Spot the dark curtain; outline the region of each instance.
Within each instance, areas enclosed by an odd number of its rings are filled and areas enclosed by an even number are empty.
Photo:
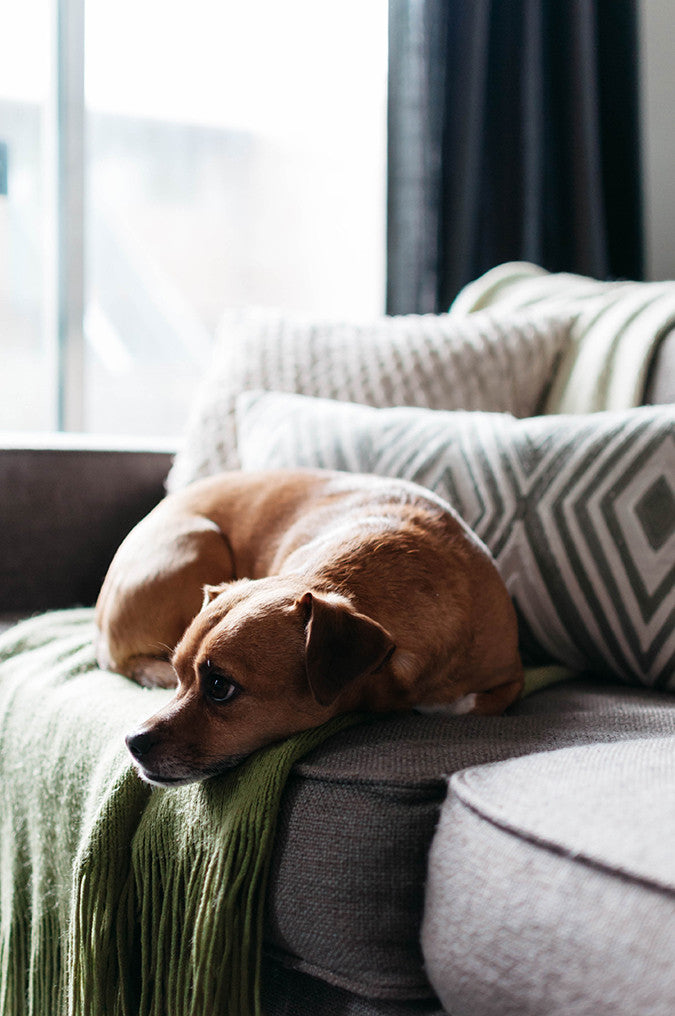
[[[599,278],[642,278],[643,263],[639,121],[637,11],[633,0],[390,0],[388,150],[388,257],[387,308],[390,313],[445,311],[461,287],[494,265],[511,260],[530,260],[552,271],[569,270]]]

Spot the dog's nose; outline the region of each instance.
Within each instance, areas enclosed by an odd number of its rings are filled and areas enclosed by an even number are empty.
[[[127,735],[125,739],[126,744],[133,757],[139,760],[148,753],[155,744],[157,739],[150,732],[140,732]]]

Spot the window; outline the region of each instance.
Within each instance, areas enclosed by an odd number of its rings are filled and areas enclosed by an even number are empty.
[[[0,45],[0,315],[3,368],[0,383],[0,428],[48,429],[55,425],[100,432],[178,433],[195,387],[208,361],[213,336],[224,308],[260,304],[318,314],[368,316],[382,312],[384,301],[387,0],[347,0],[319,5],[312,0],[190,0],[21,0]],[[49,19],[55,1],[62,21],[60,64]],[[3,150],[8,167],[6,195],[1,195]]]
[[[47,295],[54,289],[48,277],[51,266],[49,251],[53,229],[50,212],[54,205],[43,170],[48,159],[51,88],[50,61],[52,34],[49,0],[24,0],[11,11],[0,33],[0,157],[2,161],[0,196],[0,428],[43,429],[51,427],[56,419],[56,359],[49,321],[54,312]]]

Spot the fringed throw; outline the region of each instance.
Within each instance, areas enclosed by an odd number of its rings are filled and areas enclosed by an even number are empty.
[[[260,1014],[260,971],[265,891],[280,800],[292,764],[331,734],[359,720],[346,716],[259,752],[228,775],[175,790],[152,789],[141,782],[130,765],[123,741],[124,732],[159,708],[169,693],[139,688],[123,678],[98,671],[94,660],[92,611],[80,610],[48,615],[19,625],[0,638],[0,1015],[5,1016],[183,1016],[210,1013],[246,1016]]]

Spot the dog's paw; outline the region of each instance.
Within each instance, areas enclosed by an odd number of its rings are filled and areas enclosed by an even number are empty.
[[[419,705],[415,707],[416,711],[426,715],[458,716],[467,714],[475,711],[477,703],[477,697],[476,693],[470,693],[448,703],[441,703],[434,705]]]
[[[143,687],[171,689],[175,688],[178,683],[177,674],[169,661],[161,658],[146,656],[137,656],[128,661],[123,670],[125,675]]]

